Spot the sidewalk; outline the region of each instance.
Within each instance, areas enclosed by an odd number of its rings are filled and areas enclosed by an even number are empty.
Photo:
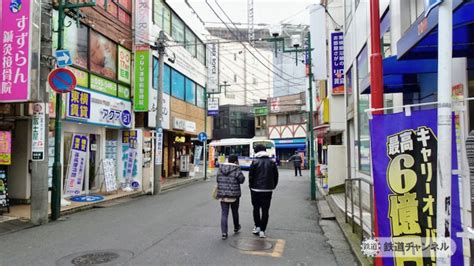
[[[147,193],[140,191],[124,192],[119,189],[117,192],[107,194],[101,193],[92,193],[94,194],[103,196],[105,199],[94,202],[77,202],[71,201],[70,206],[61,206],[61,215],[66,215],[93,208],[102,208],[122,203],[141,196],[147,195]],[[24,229],[35,226],[29,222],[30,218],[30,205],[25,204],[23,205],[14,205],[10,207],[10,213],[3,213],[0,217],[0,235]],[[204,180],[203,173],[198,173],[198,176],[183,178],[164,178],[161,182],[161,194],[178,188]],[[208,174],[208,178],[212,175]],[[49,210],[49,214],[51,214],[51,210]]]

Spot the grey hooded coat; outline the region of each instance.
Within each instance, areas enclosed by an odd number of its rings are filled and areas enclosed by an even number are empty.
[[[241,196],[241,191],[240,184],[244,183],[245,178],[241,170],[239,165],[228,163],[224,164],[221,164],[217,175],[217,198],[237,198]]]

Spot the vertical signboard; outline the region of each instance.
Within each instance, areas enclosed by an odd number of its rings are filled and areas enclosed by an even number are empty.
[[[149,97],[150,77],[149,69],[150,63],[150,50],[137,50],[135,53],[135,64],[134,71],[135,75],[134,102],[134,111],[139,112],[147,112],[149,104],[148,101]]]
[[[9,131],[0,131],[0,165],[11,165],[11,132]]]
[[[162,165],[163,163],[163,132],[161,128],[159,128],[156,133],[156,142],[155,149],[156,147],[155,160],[155,165]]]
[[[217,98],[209,98],[208,101],[208,116],[217,116],[219,113],[219,99]]]
[[[135,19],[135,44],[145,44],[149,43],[150,39],[151,9],[151,5],[153,1],[147,0],[135,0],[135,10],[136,14]]]
[[[164,129],[170,129],[170,97],[167,93],[163,93],[162,102],[162,119],[161,121],[163,130]],[[151,91],[150,89],[150,100],[151,98],[150,104],[149,102],[150,108],[148,114],[148,127],[155,128],[156,126],[156,110],[157,94],[157,90],[152,89]]]
[[[66,180],[65,187],[66,185],[65,193],[69,195],[79,195],[82,191],[84,179],[86,163],[86,157],[88,149],[88,137],[84,135],[74,134],[72,140],[71,150],[69,160],[70,160],[67,172]]]
[[[90,119],[91,115],[90,109],[91,105],[91,94],[87,92],[78,90],[74,90],[68,95],[67,112],[67,116],[73,118],[82,119],[86,119],[84,120]]]
[[[34,103],[33,106],[32,129],[32,161],[43,161],[45,158],[44,154],[45,154],[45,103]]]
[[[138,174],[137,148],[138,144],[138,134],[137,130],[128,130],[122,132],[122,154],[123,170],[122,175],[124,179],[122,181],[122,187],[131,187],[132,178],[136,177]]]
[[[9,206],[8,188],[7,175],[6,170],[2,169],[0,171],[0,208],[8,208]]]
[[[208,71],[207,92],[209,94],[215,94],[220,92],[219,83],[219,44],[218,42],[216,43],[210,43],[206,45],[206,46],[208,50]]]
[[[332,65],[331,63],[332,69],[331,77],[332,83],[332,95],[344,95],[344,47],[343,32],[331,32],[331,59]]]
[[[124,82],[128,84],[130,84],[131,76],[130,77],[131,57],[131,52],[121,46],[118,46],[118,61],[119,59],[118,66],[118,80]]]
[[[0,56],[1,66],[0,64],[1,75],[0,98],[0,102],[21,102],[28,101],[30,96],[29,75],[30,66],[31,62],[30,57],[30,35],[31,17],[30,15],[31,5],[30,1],[2,1],[3,3],[1,10],[0,28],[1,32],[2,52]]]
[[[451,265],[463,265],[463,251],[462,240],[456,234],[462,231],[460,213],[460,196],[458,176],[453,173],[452,178],[451,204],[452,208],[451,239],[438,243],[436,234],[438,165],[437,158],[437,109],[412,112],[411,116],[407,116],[403,113],[383,115],[375,115],[370,121],[371,137],[371,144],[376,214],[376,233],[382,250],[379,254],[384,265],[430,265],[436,263],[436,256],[445,256],[450,249],[454,253],[451,259]],[[457,169],[455,131],[453,127],[453,169]]]

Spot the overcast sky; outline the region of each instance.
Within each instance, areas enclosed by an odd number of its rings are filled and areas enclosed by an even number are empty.
[[[254,23],[257,24],[261,23],[268,24],[280,24],[281,22],[293,24],[309,24],[309,10],[305,7],[320,1],[312,0],[254,0]],[[217,0],[220,5],[231,19],[235,22],[247,23],[247,0]],[[190,5],[194,8],[197,14],[206,22],[221,22],[207,5],[205,0],[189,0]],[[219,8],[214,0],[207,0],[221,18],[228,22],[223,13]],[[168,0],[167,2],[175,6],[186,8],[185,0]],[[208,24],[205,26],[215,26],[218,24]]]

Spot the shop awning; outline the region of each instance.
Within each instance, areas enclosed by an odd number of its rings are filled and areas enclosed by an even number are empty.
[[[277,144],[275,145],[277,149],[305,149],[306,145],[307,144],[301,143],[290,143],[286,144]]]
[[[401,39],[397,42],[398,59],[410,59],[437,58],[438,40],[438,15],[439,7],[437,7],[430,12],[429,17],[420,16],[410,27]],[[453,57],[474,57],[474,0],[453,0]]]
[[[431,59],[407,60],[399,61],[396,56],[391,56],[383,60],[384,90],[385,93],[411,92],[415,92],[419,90],[417,74],[430,73],[437,73],[437,60]],[[369,76],[361,82],[362,94],[366,94],[370,93],[370,76]]]

